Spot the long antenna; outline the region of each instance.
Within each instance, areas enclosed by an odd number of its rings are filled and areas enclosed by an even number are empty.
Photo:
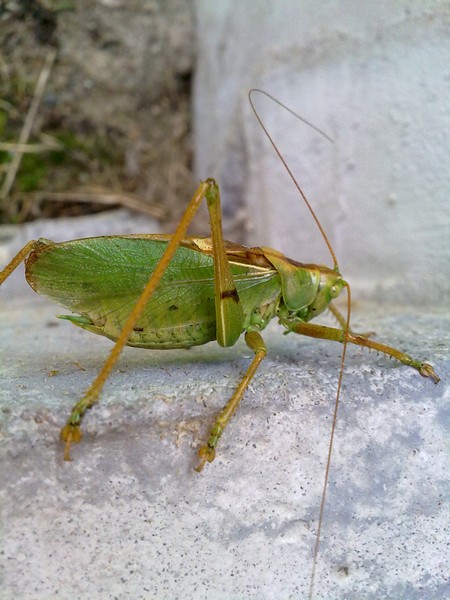
[[[298,183],[287,163],[261,119],[258,112],[255,107],[252,98],[253,93],[259,93],[267,97],[317,132],[330,142],[333,143],[332,139],[320,129],[302,117],[270,94],[257,88],[252,88],[248,94],[249,102],[257,120],[286,170],[310,212],[324,240],[331,255],[334,265],[334,269],[339,270],[336,256],[329,240],[320,222],[302,189]]]
[[[328,482],[331,465],[333,446],[343,377],[348,340],[347,335],[350,329],[351,303],[351,293],[349,284],[344,282],[347,293],[347,311],[343,333],[343,344],[338,382],[333,414],[333,418],[329,440],[325,472],[322,491],[320,509],[313,554],[313,565],[310,578],[308,595],[308,599],[312,600],[314,591],[317,560],[319,549]],[[333,142],[331,138],[318,128],[292,110],[270,94],[260,89],[251,89],[248,95],[250,104],[257,120],[267,137],[309,210],[328,248],[333,260],[335,270],[339,272],[336,255],[326,234],[313,209],[285,160],[256,110],[251,97],[253,93],[260,93],[264,95],[313,129],[329,141]]]
[[[312,600],[315,581],[316,567],[321,535],[322,524],[323,520],[328,482],[331,465],[332,452],[336,426],[344,369],[347,346],[347,335],[350,325],[351,303],[351,293],[349,284],[345,282],[347,294],[347,311],[341,360],[337,390],[336,395],[331,429],[329,441],[327,458],[321,500],[320,509],[313,555],[313,566],[310,579],[308,598]]]

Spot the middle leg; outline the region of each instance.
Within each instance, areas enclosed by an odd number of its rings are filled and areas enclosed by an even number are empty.
[[[207,443],[199,449],[198,453],[201,461],[195,469],[200,472],[207,462],[211,462],[215,459],[216,447],[221,436],[226,426],[239,405],[244,393],[253,377],[260,364],[266,355],[267,350],[263,339],[258,331],[247,331],[245,335],[245,340],[249,348],[255,352],[255,357],[247,370],[238,387],[231,398],[219,414],[211,430]]]

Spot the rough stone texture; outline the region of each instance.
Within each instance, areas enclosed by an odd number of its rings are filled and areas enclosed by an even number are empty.
[[[232,349],[221,349],[214,343],[188,351],[157,352],[127,349],[105,389],[101,402],[85,418],[83,443],[73,448],[73,463],[64,463],[58,433],[72,405],[96,375],[111,344],[54,318],[61,310],[38,297],[23,283],[23,274],[19,272],[0,289],[0,381],[1,427],[0,466],[2,525],[2,600],[89,599],[93,598],[265,600],[306,598],[308,588],[339,361],[339,346],[292,335],[284,336],[275,325],[265,332],[269,353],[220,443],[217,459],[200,474],[195,473],[196,453],[215,415],[229,397],[249,362],[250,354],[242,340]],[[364,305],[354,312],[355,329],[377,331],[377,337],[432,361],[443,380],[437,387],[411,370],[362,351],[349,348],[323,526],[314,597],[325,600],[400,598],[415,600],[447,598],[445,548],[448,523],[445,421],[448,417],[448,343],[449,319],[441,312]],[[60,223],[55,233],[55,224],[33,224],[1,250],[1,261],[31,237],[42,235],[63,239],[129,228],[148,232],[153,226],[127,222],[123,215],[114,214],[105,226],[102,216]]]
[[[444,130],[448,112],[447,9],[444,3],[422,1],[363,3],[354,0],[313,2],[264,0],[256,3],[212,2],[198,2],[199,47],[195,91],[196,170],[199,177],[214,176],[221,182],[229,230],[241,228],[241,240],[253,245],[270,245],[303,262],[331,262],[321,236],[248,107],[247,91],[254,86],[268,91],[334,138],[332,145],[265,98],[255,98],[262,117],[314,207],[334,247],[343,274],[351,281],[358,296],[374,301],[442,305],[448,298],[449,265],[445,251],[449,234],[448,186],[449,168]]]

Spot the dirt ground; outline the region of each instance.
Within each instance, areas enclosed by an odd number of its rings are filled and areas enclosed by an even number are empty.
[[[186,0],[78,2],[22,1],[0,3],[0,175],[0,222],[18,222],[38,217],[77,214],[96,208],[95,200],[112,201],[130,197],[154,206],[154,215],[165,221],[176,221],[195,185],[191,173],[191,128],[190,91],[194,60],[194,18],[192,4]],[[27,137],[23,138],[24,125],[37,94],[37,83],[44,73],[46,79]],[[5,187],[5,180],[14,158],[19,152],[22,158],[10,185]]]

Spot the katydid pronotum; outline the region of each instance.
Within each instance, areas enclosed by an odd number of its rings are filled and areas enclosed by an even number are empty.
[[[28,242],[0,274],[0,286],[21,262],[25,260],[27,281],[34,290],[77,314],[63,317],[82,328],[116,341],[112,351],[100,373],[81,400],[76,404],[60,434],[65,444],[64,458],[69,461],[71,444],[81,440],[81,422],[86,411],[95,403],[124,345],[158,349],[185,348],[215,340],[222,346],[232,346],[244,332],[247,345],[256,355],[232,397],[217,417],[207,441],[199,450],[200,462],[196,467],[199,471],[214,458],[218,441],[266,353],[262,332],[271,318],[277,318],[286,331],[343,343],[343,352],[336,403],[339,398],[346,347],[348,343],[374,349],[418,370],[421,375],[440,381],[430,364],[414,359],[398,350],[351,331],[349,313],[343,317],[332,304],[345,286],[350,300],[349,286],[341,276],[336,258],[329,242],[301,189],[297,186],[328,246],[334,263],[331,268],[296,262],[269,248],[250,248],[223,241],[219,191],[215,180],[210,179],[200,184],[173,235],[134,235],[91,238],[56,243],[43,239]],[[211,225],[211,238],[185,237],[194,215],[204,198],[208,207]],[[312,318],[330,309],[342,327],[334,328],[311,323]],[[331,454],[330,442],[328,467]]]

